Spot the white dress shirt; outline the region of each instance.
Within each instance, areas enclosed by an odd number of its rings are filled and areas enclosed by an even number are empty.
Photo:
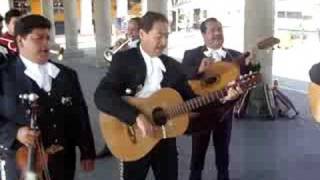
[[[152,57],[147,54],[142,48],[140,45],[140,50],[143,57],[144,61],[146,65],[147,73],[146,71],[146,76],[143,88],[138,92],[136,93],[136,97],[148,97],[158,90],[161,89],[161,82],[163,78],[163,72],[166,72],[166,69],[164,65],[159,57]]]
[[[39,87],[47,92],[51,91],[52,85],[52,79],[56,78],[60,71],[60,70],[57,66],[50,62],[48,62],[44,64],[38,64],[20,55],[20,57],[22,61],[26,67],[24,73],[33,80],[34,80]]]
[[[226,57],[227,52],[221,48],[217,49],[214,49],[207,47],[207,51],[204,51],[204,53],[206,56],[207,57],[215,59],[215,62],[221,61],[222,59]]]

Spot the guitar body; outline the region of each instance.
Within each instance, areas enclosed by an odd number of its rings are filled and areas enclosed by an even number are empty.
[[[149,122],[154,125],[159,124],[164,124],[161,126],[157,126],[156,130],[153,136],[142,137],[142,135],[136,124],[130,126],[111,115],[104,113],[100,113],[100,127],[106,143],[113,154],[116,157],[122,161],[135,161],[140,159],[150,152],[161,139],[169,138],[173,138],[184,134],[188,127],[189,123],[189,113],[201,107],[216,101],[221,95],[226,94],[229,88],[240,87],[244,92],[248,89],[256,85],[256,82],[260,81],[260,77],[256,74],[252,74],[246,76],[236,83],[225,88],[221,87],[223,89],[216,92],[211,92],[203,96],[199,96],[188,100],[185,103],[179,93],[173,89],[169,88],[163,88],[151,95],[150,97],[146,98],[122,97],[131,105],[135,107],[143,114],[144,114]],[[223,72],[219,77],[221,77],[221,85],[228,83],[224,76],[229,76],[227,72]],[[227,75],[222,74],[227,73]]]
[[[317,121],[316,122],[320,123],[320,86],[314,83],[310,83],[308,91],[308,95],[310,107],[313,118]]]
[[[238,78],[240,74],[239,66],[240,65],[236,63],[245,63],[246,58],[251,54],[249,53],[245,53],[235,59],[234,59],[230,62],[221,61],[216,63],[214,63],[204,72],[204,76],[202,79],[198,80],[190,80],[189,83],[193,90],[197,95],[205,95],[211,92],[214,92],[223,88],[227,86],[228,83]],[[257,47],[253,48],[251,53],[253,57],[255,57],[255,51],[259,49],[261,50],[269,48],[281,42],[280,41],[279,39],[272,36],[263,39],[257,43]],[[209,79],[213,77],[217,78],[216,79],[216,81],[210,83],[206,82],[206,79]],[[258,62],[254,62],[255,65]],[[255,58],[250,58],[253,60]]]
[[[102,132],[104,138],[113,155],[122,161],[134,161],[139,159],[145,156],[160,140],[165,138],[163,132],[160,127],[158,132],[157,130],[154,137],[142,137],[141,133],[136,124],[129,126],[113,116],[105,113],[100,113],[100,125]],[[183,102],[183,100],[179,93],[172,89],[168,88],[163,88],[155,93],[151,96],[147,98],[139,98],[127,97],[126,99],[128,103],[134,106],[138,109],[154,124],[153,118],[152,114],[155,109],[160,107],[164,109],[167,107],[178,104]],[[164,125],[166,133],[166,138],[171,138],[176,137],[183,134],[186,130],[189,123],[188,114],[183,114],[167,120],[169,121]]]
[[[227,86],[228,83],[233,81],[237,79],[240,74],[239,66],[233,63],[220,61],[220,62],[213,63],[204,73],[203,79],[197,80],[189,80],[189,84],[194,92],[198,95],[205,95],[211,92],[214,92],[223,88]],[[215,82],[207,82],[209,83],[204,82],[209,78],[215,78]]]

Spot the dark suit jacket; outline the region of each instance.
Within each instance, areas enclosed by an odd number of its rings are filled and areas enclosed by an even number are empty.
[[[120,97],[123,96],[134,96],[143,86],[146,76],[146,65],[139,49],[140,48],[133,48],[127,51],[121,52],[114,55],[109,71],[105,77],[101,81],[95,92],[95,102],[99,110],[110,114],[129,124],[135,123],[136,118],[139,113],[137,109],[131,106]],[[186,78],[181,68],[181,64],[166,55],[159,56],[166,68],[166,72],[164,73],[164,77],[161,83],[161,87],[170,87],[176,89],[184,99],[186,99],[195,96],[187,83]]]
[[[183,61],[182,59],[182,63],[184,70],[185,74],[186,74],[188,79],[193,79],[197,77],[197,72],[200,65],[202,59],[205,58],[204,51],[207,50],[205,46],[199,46],[199,47],[189,50],[185,51]],[[231,119],[232,117],[232,111],[235,101],[230,101],[232,102],[226,102],[228,103],[222,105],[222,104],[218,105],[215,103],[206,107],[202,109],[200,116],[197,118],[202,119],[214,119],[219,120],[222,118],[227,119]],[[230,49],[224,49],[227,53],[225,58],[221,60],[225,61],[229,61],[238,57],[242,54],[241,53],[237,51]],[[248,68],[244,66],[240,66],[240,70],[241,74],[248,73]],[[208,122],[204,122],[205,125]]]
[[[26,105],[23,105],[18,97],[20,94],[29,93],[35,93],[39,95],[40,115],[39,113],[38,121],[44,145],[46,147],[56,143],[63,145],[66,150],[74,151],[75,146],[80,147],[81,159],[93,159],[95,156],[95,151],[93,138],[88,116],[87,107],[82,94],[80,85],[75,71],[62,65],[54,63],[61,71],[56,78],[52,80],[52,89],[49,94],[40,89],[33,80],[24,74],[25,66],[19,57],[14,56],[10,56],[10,59],[6,59],[1,55],[0,64],[0,143],[11,151],[15,151],[21,144],[16,140],[17,130],[22,126],[28,126],[30,119],[26,115]],[[61,99],[71,97],[71,101],[67,103],[63,103]]]

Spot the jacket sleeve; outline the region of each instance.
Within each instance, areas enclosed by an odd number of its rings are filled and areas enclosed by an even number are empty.
[[[72,101],[72,105],[73,109],[72,109],[75,122],[74,123],[77,128],[76,133],[77,134],[76,138],[76,142],[80,150],[81,156],[81,160],[86,159],[94,159],[95,157],[95,149],[93,136],[92,132],[88,113],[88,109],[82,93],[80,84],[76,73],[74,73],[76,72],[72,73],[72,80],[74,85]]]
[[[178,84],[175,88],[180,94],[184,100],[187,100],[196,97],[196,96],[192,90],[190,85],[188,83],[187,77],[185,73],[183,71],[183,67],[180,63],[176,63],[175,68],[175,72],[179,74],[176,75],[180,78],[177,80]],[[172,60],[170,61],[174,62],[174,60]]]
[[[314,64],[309,71],[310,80],[314,83],[315,83],[319,85],[320,85],[320,63],[316,63],[318,64]]]
[[[193,79],[198,77],[200,75],[197,72],[199,67],[197,61],[199,57],[193,55],[192,51],[185,51],[184,56],[182,62],[183,69],[185,74],[186,74],[188,80],[189,79]]]
[[[103,79],[102,79],[95,92],[94,99],[95,103],[97,107],[100,111],[104,112],[116,117],[120,120],[130,125],[134,124],[137,117],[139,113],[137,109],[126,102],[121,96],[123,96],[127,85],[126,81],[129,75],[126,71],[127,67],[127,63],[125,62],[129,59],[119,56],[120,53],[114,55],[109,71]]]
[[[15,104],[12,104],[12,101],[7,101],[8,97],[3,88],[4,88],[3,79],[2,75],[6,68],[8,64],[8,57],[0,52],[0,102],[0,107],[0,145],[2,148],[0,147],[0,152],[3,148],[10,149],[14,149],[20,144],[16,139],[17,134],[18,130],[21,126],[20,126],[14,122],[10,117],[9,119],[7,112],[8,108],[15,107]],[[11,103],[10,105],[7,103]]]
[[[10,121],[5,118],[0,114],[0,146],[3,146],[1,147],[0,148],[0,153],[2,149],[15,149],[16,144],[18,144],[18,141],[16,140],[17,132],[19,128],[19,126],[14,123]]]

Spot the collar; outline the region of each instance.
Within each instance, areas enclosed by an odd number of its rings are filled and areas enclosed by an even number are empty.
[[[40,69],[42,68],[47,70],[48,75],[53,79],[57,77],[60,71],[60,70],[57,66],[52,63],[48,61],[47,63],[43,64],[37,64],[21,55],[20,56],[20,57],[23,63],[26,67],[26,71],[30,71],[36,73],[40,73],[39,70]]]
[[[6,32],[1,36],[7,39],[9,39],[13,41],[15,40],[15,37],[10,34],[8,33],[10,32]]]
[[[160,71],[166,72],[166,69],[163,63],[159,57],[152,57],[146,53],[143,49],[141,45],[140,46],[140,50],[143,58],[146,64],[147,68],[147,72],[148,74],[152,72],[149,72],[152,69],[148,70],[148,66],[149,67],[153,67],[151,66],[157,64],[157,66],[162,70]]]
[[[131,40],[128,42],[128,46],[131,48],[135,48],[138,47],[139,39],[134,39],[136,40]]]
[[[207,57],[211,57],[215,54],[218,54],[221,58],[225,58],[227,53],[221,46],[219,49],[214,49],[207,47],[205,48],[208,49],[204,51],[204,53]]]

